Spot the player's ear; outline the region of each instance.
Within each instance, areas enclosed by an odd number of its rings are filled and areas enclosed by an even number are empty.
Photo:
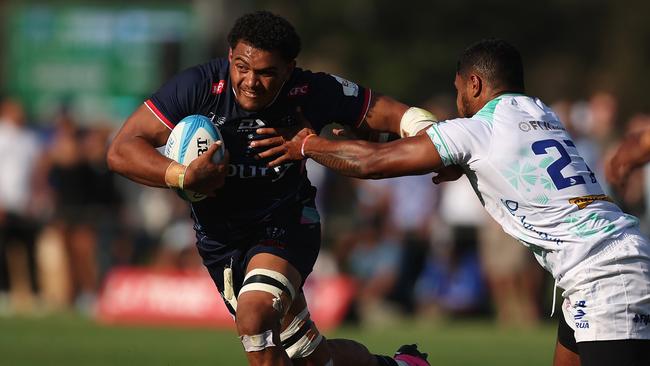
[[[476,98],[481,94],[483,87],[482,83],[483,84],[482,80],[479,76],[475,74],[471,74],[469,78],[469,83],[470,95],[475,98]]]
[[[232,62],[233,52],[232,46],[231,48],[230,46],[228,54],[228,58],[229,62]]]

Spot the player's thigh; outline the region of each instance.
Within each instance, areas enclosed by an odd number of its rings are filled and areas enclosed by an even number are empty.
[[[553,366],[581,366],[580,361],[579,355],[571,350],[567,348],[558,341],[556,344],[553,361]]]
[[[635,340],[630,339],[626,340],[595,341],[585,342],[578,342],[578,348],[581,362],[581,366],[609,366],[613,365],[620,366],[645,366],[650,365],[650,340]]]
[[[574,337],[574,331],[567,323],[564,317],[560,316],[557,334],[557,340],[554,355],[553,366],[581,366],[578,354],[578,347]]]

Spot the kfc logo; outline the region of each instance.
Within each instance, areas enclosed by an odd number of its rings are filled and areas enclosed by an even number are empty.
[[[293,97],[300,96],[308,94],[309,90],[309,88],[308,84],[305,84],[301,86],[297,86],[291,89],[288,94],[289,97]]]
[[[225,82],[225,80],[221,80],[217,83],[212,83],[211,90],[211,92],[213,95],[217,95],[222,93],[224,88]]]

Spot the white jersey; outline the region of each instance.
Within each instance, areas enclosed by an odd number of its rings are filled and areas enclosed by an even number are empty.
[[[471,118],[462,118],[439,122],[426,131],[439,153],[445,166],[457,164],[463,167],[483,206],[505,231],[529,247],[535,254],[538,260],[557,280],[561,288],[563,275],[597,250],[602,243],[617,237],[628,229],[638,225],[638,219],[624,213],[605,195],[594,174],[581,157],[570,137],[554,112],[538,99],[519,94],[506,94],[493,99]]]

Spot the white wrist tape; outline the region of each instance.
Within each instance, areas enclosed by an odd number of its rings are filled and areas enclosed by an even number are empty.
[[[421,108],[411,107],[403,115],[400,122],[400,136],[403,137],[415,136],[420,131],[425,128],[427,128],[437,121],[436,117],[431,113]]]

